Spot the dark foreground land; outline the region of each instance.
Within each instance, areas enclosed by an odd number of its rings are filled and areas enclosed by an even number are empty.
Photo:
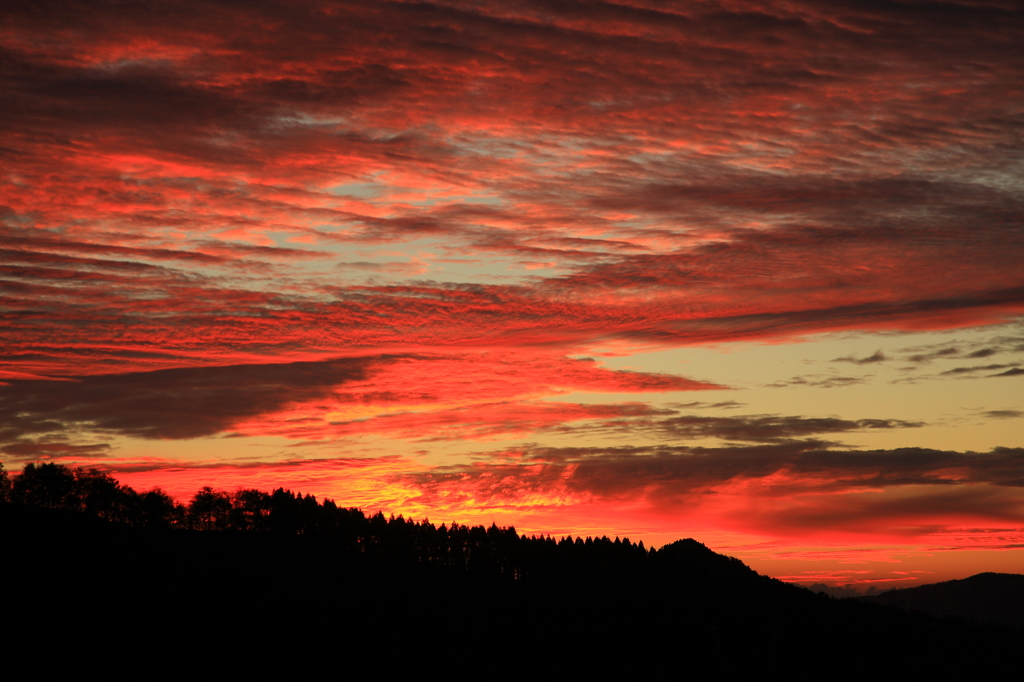
[[[447,677],[486,678],[533,674],[687,678],[696,672],[753,673],[777,671],[800,678],[841,672],[874,675],[975,673],[1016,660],[1022,629],[929,615],[856,599],[838,600],[759,575],[738,560],[717,554],[695,540],[682,540],[653,551],[623,538],[524,538],[512,528],[449,526],[374,516],[285,491],[221,493],[204,488],[189,505],[175,505],[157,493],[138,494],[97,473],[40,468],[13,479],[0,506],[0,578],[4,586],[3,617],[8,651],[45,643],[48,654],[35,659],[35,672],[118,660],[142,674],[161,666],[201,670],[208,674],[285,661],[300,671],[309,660],[330,661],[340,673],[369,665],[382,672],[434,670]]]
[[[536,665],[551,670],[675,676],[707,666],[723,672],[779,669],[810,674],[835,666],[867,672],[978,670],[1019,652],[1020,630],[938,618],[855,600],[837,600],[760,576],[738,561],[715,553],[693,540],[683,540],[654,552],[611,540],[561,541],[520,538],[510,530],[456,527],[455,532],[399,520],[364,519],[367,534],[353,537],[340,531],[301,533],[138,529],[69,512],[7,504],[0,508],[7,619],[27,639],[47,638],[56,656],[70,644],[165,659],[170,644],[174,659],[207,653],[229,657],[334,655],[387,662],[388,666],[415,667],[453,659],[508,671]],[[466,562],[430,561],[430,550],[416,535],[434,537],[434,549],[467,555]]]

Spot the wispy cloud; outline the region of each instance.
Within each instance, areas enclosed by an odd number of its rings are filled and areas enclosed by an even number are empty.
[[[885,361],[889,359],[881,350],[876,350],[873,354],[859,359],[853,356],[842,357],[832,360],[832,362],[847,362],[860,365],[865,364],[871,364]]]
[[[1024,417],[1024,411],[1007,409],[1005,410],[990,410],[982,412],[981,415],[987,418],[994,419],[1012,419]]]
[[[985,372],[990,372],[996,370],[1005,369],[1009,367],[1013,367],[1016,365],[996,364],[989,365],[983,365],[967,367],[959,367],[941,372],[942,375],[952,375],[975,374]]]
[[[865,383],[867,379],[864,377],[851,377],[819,375],[801,375],[767,385],[773,388],[799,387],[822,388],[834,388],[843,387]]]

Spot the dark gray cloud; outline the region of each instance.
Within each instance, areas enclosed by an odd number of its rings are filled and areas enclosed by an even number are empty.
[[[988,358],[1000,354],[1011,354],[1019,351],[1020,338],[1013,334],[1004,333],[993,334],[981,341],[967,342],[963,339],[951,342],[900,349],[898,359],[915,363],[922,363],[927,364],[937,360],[976,360]]]
[[[1004,369],[1010,367],[1015,367],[1015,364],[990,364],[990,365],[963,367],[958,367],[942,372],[941,375],[954,375],[975,374],[983,372],[990,372],[994,370]]]
[[[936,359],[955,357],[960,356],[960,350],[954,347],[947,347],[924,353],[918,353],[903,359],[918,363],[929,362]],[[967,356],[971,358],[976,356]]]
[[[865,383],[866,378],[862,377],[843,377],[815,375],[807,375],[794,377],[790,379],[768,384],[768,387],[777,388],[783,388],[797,386],[816,388],[836,388]]]
[[[991,410],[982,412],[981,415],[987,418],[994,419],[1011,419],[1024,417],[1024,411],[1014,410],[1010,410]]]
[[[865,364],[871,364],[885,361],[889,359],[880,349],[875,351],[872,355],[861,358],[857,358],[853,356],[842,357],[833,359],[832,362],[847,362],[860,365]]]
[[[73,444],[57,438],[50,437],[41,439],[25,438],[6,443],[0,443],[0,453],[4,454],[6,459],[17,461],[36,461],[57,458],[90,459],[102,459],[108,457],[112,449],[108,443],[78,444]]]
[[[688,409],[738,409],[747,405],[733,400],[728,401],[724,401],[712,403],[699,401],[694,401],[683,403],[667,403],[669,407],[679,410]]]
[[[850,420],[835,418],[820,418],[797,416],[761,415],[729,417],[712,417],[692,415],[682,415],[673,417],[657,419],[637,419],[605,423],[599,428],[603,430],[676,440],[686,440],[714,438],[730,441],[773,443],[831,434],[921,427],[923,423],[889,419],[872,419]],[[563,427],[569,433],[579,428]]]
[[[169,369],[147,372],[79,377],[72,381],[9,380],[0,390],[0,443],[0,451],[22,457],[34,448],[41,453],[60,446],[39,441],[38,436],[73,432],[79,429],[111,432],[139,438],[191,438],[224,432],[239,420],[278,410],[289,404],[326,397],[339,385],[365,379],[373,365],[388,362],[387,358],[351,358],[318,362],[303,362]]]
[[[572,491],[608,498],[650,497],[667,503],[732,482],[779,476],[762,495],[806,494],[900,486],[928,486],[936,488],[971,488],[966,484],[984,483],[1012,489],[1024,487],[1024,448],[997,448],[987,453],[959,452],[917,448],[859,451],[831,450],[814,441],[791,441],[786,443],[710,448],[675,446],[643,447],[593,447],[563,448],[533,447],[520,452],[521,463],[509,464],[502,453],[484,454],[471,467],[448,467],[409,476],[425,489],[443,490],[451,481],[473,481],[485,495],[502,495],[504,490],[492,486],[543,488],[564,483]],[[1016,493],[999,504],[1016,505],[1015,515],[1024,517],[1024,501]],[[981,506],[985,493],[963,491],[942,499],[950,500],[962,495]],[[897,504],[924,504],[934,512],[941,511],[941,504],[930,498]]]

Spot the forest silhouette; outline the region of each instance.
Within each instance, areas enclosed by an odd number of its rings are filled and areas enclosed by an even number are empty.
[[[848,669],[921,671],[980,670],[1015,654],[1021,629],[931,616],[858,600],[837,600],[757,574],[737,559],[718,554],[690,538],[653,549],[625,538],[522,536],[513,528],[437,524],[364,512],[280,488],[270,492],[248,489],[229,493],[204,486],[184,505],[158,490],[139,493],[101,472],[46,463],[28,465],[14,477],[0,469],[0,536],[7,557],[2,563],[9,613],[15,614],[21,637],[54,629],[56,623],[76,622],[76,641],[157,652],[162,643],[182,636],[216,642],[216,652],[283,651],[289,647],[327,647],[342,652],[391,657],[391,666],[436,654],[440,643],[460,647],[458,657],[485,665],[502,651],[537,651],[552,671],[626,674],[640,664],[650,674],[675,676],[681,664],[736,672],[778,667],[810,674],[841,661]],[[516,657],[501,663],[507,671],[527,665]]]

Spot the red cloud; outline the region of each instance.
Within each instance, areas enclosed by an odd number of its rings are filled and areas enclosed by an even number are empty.
[[[18,351],[46,347],[51,373],[82,373],[71,348],[105,349],[93,370],[145,368],[132,353],[152,349],[174,353],[180,366],[201,365],[210,354],[245,362],[298,349],[339,354],[353,349],[554,346],[564,350],[617,340],[640,345],[681,344],[849,328],[935,329],[999,321],[1024,310],[1019,193],[1004,149],[1013,148],[1024,64],[1009,56],[1022,34],[1021,13],[995,7],[949,6],[944,13],[750,2],[711,11],[702,4],[534,8],[491,4],[301,4],[284,16],[258,4],[244,13],[186,2],[144,12],[13,10],[5,24],[3,228],[6,292],[13,326],[5,325],[3,344]],[[361,244],[409,242],[431,237],[439,263],[470,251],[521,268],[557,268],[543,280],[522,275],[511,284],[345,287],[315,265],[322,258],[359,263],[339,252]],[[441,271],[419,268],[372,273],[445,279]]]

